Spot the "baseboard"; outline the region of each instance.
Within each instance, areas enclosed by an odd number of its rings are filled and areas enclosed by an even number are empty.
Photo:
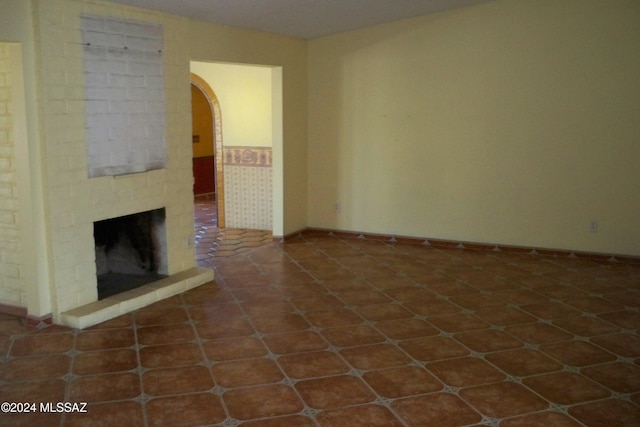
[[[633,256],[627,255],[555,249],[536,247],[460,241],[428,238],[357,232],[316,228],[310,227],[274,240],[278,242],[285,242],[300,236],[315,235],[324,235],[345,238],[352,238],[383,241],[385,242],[431,246],[437,248],[453,248],[480,251],[488,251],[512,253],[523,253],[535,255],[554,257],[571,257],[603,262],[603,261],[640,264],[640,256]]]

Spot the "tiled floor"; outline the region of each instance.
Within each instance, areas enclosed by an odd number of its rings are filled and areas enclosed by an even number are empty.
[[[268,231],[256,230],[221,228],[217,228],[217,207],[213,196],[198,196],[195,201],[195,235],[196,257],[199,265],[206,265],[212,256],[221,257],[232,256],[252,249],[259,246],[272,242],[272,234]]]
[[[216,268],[216,281],[84,331],[55,326],[31,332],[11,318],[0,318],[0,400],[18,402],[89,402],[87,413],[0,414],[0,425],[165,426],[452,426],[640,426],[640,265],[603,263],[583,259],[534,256],[529,254],[467,251],[307,234],[284,244],[270,243],[234,255],[199,257],[199,264]]]

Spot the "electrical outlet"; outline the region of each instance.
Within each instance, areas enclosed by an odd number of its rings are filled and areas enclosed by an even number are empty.
[[[590,231],[591,233],[595,233],[598,232],[599,225],[597,220],[591,220],[590,225]]]
[[[334,209],[335,213],[340,213],[341,211],[341,204],[340,202],[336,202],[334,206]]]

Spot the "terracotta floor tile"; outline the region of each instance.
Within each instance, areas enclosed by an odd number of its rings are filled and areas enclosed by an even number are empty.
[[[0,422],[7,426],[14,427],[50,426],[57,426],[62,424],[62,413],[48,413],[38,412],[36,413],[11,413],[3,414],[0,418]]]
[[[460,281],[453,279],[441,276],[443,278],[433,281],[428,281],[423,284],[425,288],[436,294],[444,296],[453,296],[469,294],[478,294],[478,290]]]
[[[504,379],[505,375],[490,364],[480,359],[469,357],[432,362],[426,365],[426,368],[444,383],[454,387],[469,387],[484,384],[497,382]]]
[[[335,292],[341,300],[347,305],[360,306],[364,306],[374,304],[391,303],[391,299],[382,292],[375,290],[350,290],[348,291]]]
[[[581,373],[616,392],[623,393],[635,393],[640,392],[640,366],[636,366],[619,362],[615,362],[607,364],[586,367],[581,370]]]
[[[609,351],[622,357],[635,357],[640,356],[640,338],[637,334],[623,333],[618,334],[608,335],[590,338],[592,342]]]
[[[437,335],[439,331],[426,322],[418,319],[396,319],[398,320],[383,321],[376,324],[376,329],[392,339],[399,340]]]
[[[468,294],[450,297],[450,301],[468,310],[480,310],[506,306],[507,300],[500,297],[499,294],[485,294],[478,293],[474,294]]]
[[[397,398],[410,396],[420,394],[425,394],[443,389],[443,384],[424,369],[414,366],[404,366],[402,367],[372,371],[367,372],[363,374],[363,379],[381,396],[388,398]]]
[[[510,375],[523,377],[526,376],[539,374],[557,371],[563,369],[563,365],[556,360],[551,358],[537,350],[522,348],[524,349],[518,349],[492,353],[485,356],[486,360],[492,363]]]
[[[13,358],[4,363],[4,367],[0,373],[0,380],[5,381],[18,381],[41,380],[58,378],[68,373],[71,363],[71,357],[64,355],[50,355],[44,356]]]
[[[204,342],[202,345],[206,355],[211,361],[219,361],[250,358],[265,356],[268,352],[262,341],[254,337],[238,337],[236,338],[226,338],[213,340]]]
[[[502,327],[506,327],[514,325],[524,324],[536,322],[536,318],[516,308],[510,307],[506,307],[502,308],[490,309],[476,311],[474,314],[478,317],[496,326]]]
[[[564,414],[557,412],[543,412],[541,413],[536,413],[513,418],[502,421],[500,425],[502,427],[579,427],[582,425]]]
[[[396,300],[403,302],[414,302],[420,304],[434,304],[443,302],[437,298],[437,295],[430,291],[417,285],[414,281],[410,281],[405,286],[391,287],[383,292]],[[454,305],[451,305],[451,310],[456,311],[460,309]]]
[[[113,350],[106,350],[87,352],[76,355],[73,366],[73,373],[77,375],[88,375],[101,374],[113,372],[128,371],[137,368],[138,364],[138,356],[135,350],[129,349],[117,349]]]
[[[326,338],[328,342],[335,346],[342,347],[355,346],[378,343],[385,341],[385,337],[372,327],[367,325],[352,325],[342,327],[326,329],[322,330],[322,335]]]
[[[561,300],[571,299],[584,297],[588,296],[588,293],[582,290],[566,284],[551,284],[553,285],[539,286],[535,287],[535,291],[550,298]]]
[[[527,289],[517,289],[515,290],[508,290],[496,292],[494,295],[499,298],[504,300],[509,303],[520,306],[538,304],[543,304],[549,301],[548,297],[537,292],[532,291]]]
[[[134,399],[141,394],[140,380],[138,375],[133,373],[116,373],[111,374],[88,376],[80,377],[71,381],[69,385],[69,401],[78,402],[95,402]]]
[[[273,333],[297,331],[307,329],[311,326],[301,315],[290,313],[279,313],[268,316],[253,317],[252,321],[258,331],[265,333]]]
[[[374,401],[376,397],[360,379],[353,376],[342,375],[340,376],[326,377],[317,379],[305,380],[299,382],[294,386],[308,406],[317,409],[329,409],[366,403]]]
[[[10,353],[12,356],[39,355],[64,353],[72,349],[74,344],[74,337],[70,334],[42,334],[40,335],[29,335],[15,340]]]
[[[525,305],[520,307],[520,309],[542,319],[549,320],[578,315],[579,311],[567,305],[556,302],[546,302],[541,304]]]
[[[490,384],[464,389],[460,391],[460,396],[473,407],[488,417],[497,418],[503,418],[515,416],[547,409],[549,405],[546,401],[529,391],[519,384],[508,382],[500,382],[502,383]]]
[[[194,366],[179,367],[148,370],[142,374],[143,387],[145,394],[153,396],[200,392],[208,391],[215,386],[208,368],[196,365]]]
[[[71,427],[75,426],[80,427],[89,425],[99,427],[109,427],[118,425],[120,426],[143,427],[145,426],[143,405],[138,402],[130,401],[120,401],[122,402],[102,403],[96,403],[88,405],[86,409],[87,413],[73,413],[65,414],[65,418],[64,427]]]
[[[272,315],[274,313],[290,313],[295,311],[296,309],[289,301],[281,299],[277,299],[273,300],[267,300],[243,302],[239,306],[246,314],[252,317],[256,317]]]
[[[291,415],[289,416],[275,417],[245,422],[240,424],[241,427],[316,427],[316,424],[312,418],[300,415]]]
[[[245,315],[240,305],[233,303],[220,303],[218,304],[207,304],[192,306],[187,309],[189,318],[197,322],[220,323],[240,319]]]
[[[304,406],[297,396],[296,392],[289,386],[281,384],[271,385],[234,389],[228,391],[223,394],[223,399],[231,416],[239,420],[248,420],[258,418],[272,417],[290,414],[295,414],[301,411]]]
[[[410,363],[411,359],[403,352],[396,347],[388,344],[376,344],[364,346],[346,348],[340,351],[341,356],[345,358],[354,368],[362,370],[380,369],[403,365]]]
[[[305,314],[307,319],[312,325],[319,327],[328,328],[362,323],[363,319],[353,311],[349,309],[336,309],[338,310],[320,311],[316,311]]]
[[[443,314],[456,313],[461,309],[457,306],[447,301],[435,299],[428,301],[418,301],[410,300],[404,303],[404,305],[418,315],[429,316]]]
[[[200,346],[194,343],[180,343],[155,346],[150,346],[144,347],[139,350],[139,356],[141,365],[145,368],[154,368],[176,366],[191,364],[196,364],[204,361]]]
[[[414,397],[396,400],[391,404],[392,407],[408,425],[417,426],[427,426],[450,427],[466,426],[480,422],[482,418],[480,414],[455,395],[446,393],[436,393],[430,395]]]
[[[506,327],[505,332],[527,343],[540,345],[545,344],[568,340],[573,338],[573,335],[551,325],[544,323],[535,323],[531,324],[528,324]]]
[[[356,312],[360,314],[365,319],[373,321],[380,321],[411,318],[414,314],[398,304],[384,303],[386,304],[378,304],[361,306],[356,309]]]
[[[599,297],[589,296],[587,297],[571,299],[566,300],[566,304],[570,305],[584,312],[597,314],[598,313],[604,313],[618,311],[625,308],[619,304],[609,301]]]
[[[146,345],[157,345],[191,341],[195,339],[195,335],[192,326],[188,324],[169,324],[171,325],[148,326],[137,329],[138,343]]]
[[[525,378],[523,383],[530,388],[551,402],[563,405],[570,405],[605,398],[611,395],[606,389],[582,375],[571,372],[556,372],[553,373]]]
[[[66,381],[59,379],[54,379],[50,380],[14,383],[0,386],[0,395],[4,401],[11,402],[29,402],[33,403],[48,402],[55,402],[64,401],[66,386]]]
[[[332,352],[324,351],[310,352],[297,354],[285,355],[278,358],[278,363],[289,377],[297,379],[301,379],[326,376],[342,374],[348,372],[350,368],[346,364],[338,355]]]
[[[433,336],[435,337],[419,338],[399,342],[399,347],[401,348],[414,358],[421,361],[432,361],[465,356],[469,354],[469,350],[455,341],[449,338],[441,336]]]
[[[569,414],[590,427],[608,427],[612,426],[621,427],[635,427],[640,425],[640,408],[631,403],[617,399],[610,399],[576,406],[569,408]]]
[[[128,328],[126,329],[106,329],[82,331],[77,334],[76,341],[76,349],[81,351],[102,350],[125,347],[129,347],[135,344],[135,335],[133,329]]]
[[[278,366],[274,361],[264,358],[252,359],[233,361],[221,362],[215,365],[211,368],[216,384],[227,388],[266,384],[278,382],[283,379],[283,375]]]
[[[204,339],[212,339],[238,337],[254,335],[255,331],[254,328],[248,320],[241,318],[235,318],[231,319],[227,319],[223,322],[198,322],[194,325],[199,336]]]
[[[605,299],[628,307],[637,307],[640,303],[640,290],[634,289],[628,289],[628,290],[617,292],[607,292],[604,296]]]
[[[598,335],[608,334],[619,331],[621,329],[610,323],[595,317],[581,316],[574,316],[554,320],[553,324],[567,331],[583,337],[590,337]]]
[[[325,295],[318,297],[300,297],[292,298],[291,303],[300,310],[307,311],[316,311],[340,309],[344,306],[344,303],[339,299],[331,295]]]
[[[485,353],[517,348],[523,346],[522,342],[509,335],[497,330],[487,329],[484,330],[460,333],[455,335],[455,339],[463,344],[473,351]]]
[[[429,322],[439,329],[451,333],[468,331],[489,328],[490,324],[471,314],[461,313],[452,313],[450,314],[438,315],[429,317]]]
[[[166,324],[173,323],[184,323],[189,319],[186,310],[181,307],[172,307],[170,308],[157,308],[151,309],[147,308],[139,311],[135,314],[135,323],[140,326],[145,326]]]
[[[588,342],[582,341],[570,341],[542,346],[541,345],[540,350],[562,362],[569,365],[581,367],[596,363],[603,363],[615,360],[616,356]]]
[[[263,340],[267,346],[273,353],[280,354],[296,353],[306,351],[313,351],[322,350],[328,347],[327,342],[318,333],[310,331],[300,331],[278,334],[272,334],[265,336]]]
[[[622,328],[633,330],[640,330],[640,312],[637,312],[625,310],[626,311],[618,311],[609,313],[599,314],[598,317],[608,321]]]
[[[221,423],[227,418],[219,398],[213,394],[207,393],[201,393],[197,394],[191,394],[156,398],[149,401],[145,404],[149,427],[162,427],[170,425],[193,426],[207,425]]]
[[[393,414],[388,408],[378,405],[365,405],[347,408],[323,411],[317,415],[317,419],[321,426],[326,427],[342,427],[347,426],[354,427],[402,427],[404,424],[397,418]]]

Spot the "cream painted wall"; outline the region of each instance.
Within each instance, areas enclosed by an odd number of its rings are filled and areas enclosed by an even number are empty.
[[[39,132],[40,122],[38,111],[36,78],[37,72],[31,3],[26,1],[0,0],[0,42],[10,42],[12,78],[10,86],[15,144],[15,162],[16,172],[14,185],[17,190],[19,202],[16,221],[21,224],[19,236],[23,254],[30,254],[19,261],[21,293],[21,300],[3,299],[0,303],[17,304],[26,308],[30,315],[37,317],[44,316],[51,312],[51,297],[49,284],[51,280],[50,262],[51,254],[45,231],[46,202],[42,196],[43,180],[43,163]],[[4,257],[15,259],[20,256],[18,252]]]
[[[500,0],[428,16],[312,40],[309,44],[309,90],[308,209],[310,226],[355,231],[634,255],[640,255],[640,119],[640,2],[633,0],[590,1],[582,0]],[[590,232],[591,220],[598,221],[598,232]],[[334,212],[334,203],[341,202],[341,213]]]
[[[273,231],[274,236],[283,236],[305,228],[307,224],[307,204],[299,202],[307,198],[307,44],[305,40],[230,27],[218,26],[191,20],[189,28],[189,41],[190,57],[193,61],[264,65],[274,67],[273,76],[274,102],[283,104],[281,114],[274,109],[272,129],[274,133],[273,146]],[[223,106],[223,121],[225,114]]]
[[[191,62],[191,71],[205,80],[214,91],[219,101],[223,120],[223,146],[253,146],[272,147],[272,94],[271,89],[272,71],[271,67],[230,64]]]

